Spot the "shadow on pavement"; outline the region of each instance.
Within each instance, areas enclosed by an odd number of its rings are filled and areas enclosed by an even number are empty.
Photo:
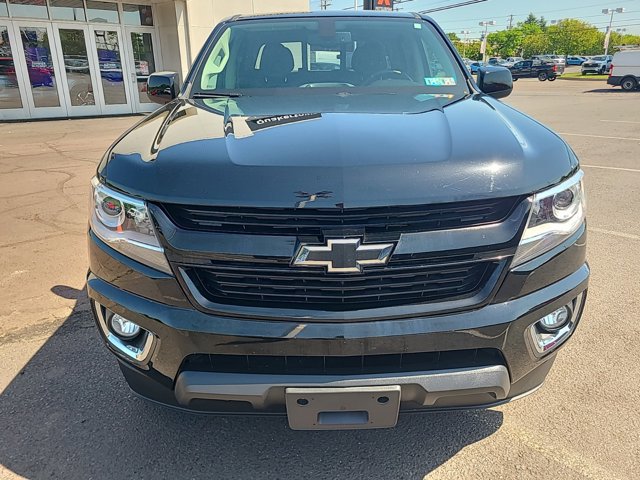
[[[636,93],[634,92],[626,92],[622,90],[619,88],[614,88],[610,87],[608,88],[600,88],[588,90],[585,90],[584,93],[612,93],[623,94]],[[637,91],[640,92],[640,90]]]
[[[445,462],[466,446],[492,435],[502,425],[502,413],[495,411],[472,411],[402,416],[396,429],[340,432],[298,432],[288,429],[285,417],[217,417],[183,413],[149,403],[134,396],[125,384],[115,360],[102,344],[86,305],[85,293],[77,297],[77,308],[15,378],[0,397],[0,464],[19,475],[31,479],[58,478],[72,479],[155,478],[294,478],[369,478],[419,479]],[[58,292],[69,296],[74,293],[60,286]]]

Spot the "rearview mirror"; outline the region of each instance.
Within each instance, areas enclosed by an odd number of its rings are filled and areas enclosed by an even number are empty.
[[[147,80],[147,96],[154,102],[160,104],[164,104],[168,103],[177,97],[178,91],[178,75],[174,72],[158,72],[150,75]]]
[[[484,93],[497,99],[506,97],[511,94],[513,87],[513,81],[511,71],[505,67],[491,66],[487,66],[478,68],[478,74],[477,83],[480,90]]]

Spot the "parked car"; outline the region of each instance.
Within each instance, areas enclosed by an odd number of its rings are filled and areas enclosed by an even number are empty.
[[[483,62],[479,61],[474,61],[476,62],[471,62],[468,66],[469,71],[473,74],[477,74],[479,69],[484,65]]]
[[[566,62],[565,57],[557,55],[546,54],[544,55],[535,55],[530,58],[536,63],[552,63],[565,66]]]
[[[513,79],[516,80],[520,78],[537,78],[541,81],[553,81],[564,72],[564,66],[553,63],[537,63],[532,60],[523,60],[514,64],[510,69]]]
[[[503,66],[508,68],[512,66],[516,63],[525,59],[522,57],[508,57],[507,60],[506,58],[502,64],[502,66]]]
[[[198,412],[283,414],[293,429],[381,428],[395,426],[399,412],[487,407],[513,400],[535,391],[543,382],[560,350],[577,328],[586,298],[588,281],[583,173],[575,153],[557,134],[499,100],[512,92],[511,73],[502,67],[481,67],[475,83],[440,28],[429,17],[406,13],[363,12],[356,15],[334,11],[331,16],[310,13],[233,17],[215,26],[178,94],[176,73],[157,72],[149,76],[149,97],[163,106],[131,128],[107,150],[92,181],[87,289],[99,332],[135,392],[156,402]],[[312,70],[298,56],[318,48],[346,53],[339,56],[340,70]],[[284,46],[297,43],[297,53]]]
[[[581,65],[587,60],[585,57],[577,56],[568,56],[566,62],[567,65]]]
[[[605,56],[604,55],[600,56],[595,56],[591,59],[583,63],[581,67],[581,72],[583,76],[589,73],[600,74],[604,74],[609,72],[611,67],[613,56],[609,55]]]
[[[623,50],[614,54],[610,70],[610,74],[607,83],[616,86],[621,86],[624,91],[631,91],[637,89],[640,85],[640,50]]]
[[[566,60],[565,56],[559,55],[546,55],[547,58],[554,63],[558,65],[562,65],[565,66],[566,64]]]
[[[504,61],[502,58],[498,57],[490,57],[487,62],[488,65],[497,66],[503,65]]]

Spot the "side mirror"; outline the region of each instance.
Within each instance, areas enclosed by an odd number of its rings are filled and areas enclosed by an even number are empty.
[[[510,70],[504,67],[490,66],[478,68],[478,76],[477,83],[480,90],[484,93],[497,99],[506,97],[511,94],[513,87],[513,78]]]
[[[178,93],[178,75],[174,72],[159,72],[149,75],[147,82],[147,96],[154,102],[160,104],[164,104],[168,103],[177,97]]]

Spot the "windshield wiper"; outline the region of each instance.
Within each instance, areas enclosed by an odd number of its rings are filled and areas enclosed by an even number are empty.
[[[193,94],[192,97],[196,99],[211,98],[234,98],[241,97],[243,94],[236,92],[232,92],[222,93],[224,92],[216,93],[209,93],[199,92]]]

